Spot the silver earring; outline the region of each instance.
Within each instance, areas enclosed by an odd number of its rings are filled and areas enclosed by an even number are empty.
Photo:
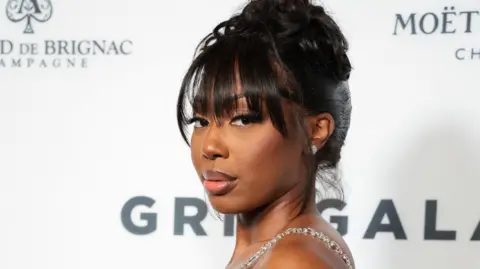
[[[312,145],[311,149],[313,154],[315,155],[318,150],[318,148],[314,145]]]

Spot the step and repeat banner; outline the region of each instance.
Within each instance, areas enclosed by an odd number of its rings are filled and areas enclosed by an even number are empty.
[[[234,247],[235,222],[231,215],[219,220],[207,200],[190,161],[189,148],[183,143],[176,125],[176,99],[182,77],[192,58],[195,47],[201,38],[219,22],[240,9],[245,2],[236,0],[172,1],[84,0],[0,0],[0,100],[0,269],[166,268],[225,268]],[[319,201],[318,207],[326,218],[344,235],[352,250],[358,268],[380,269],[391,268],[480,269],[480,3],[476,0],[380,1],[327,0],[322,3],[342,27],[351,45],[350,55],[354,68],[351,80],[353,107],[352,124],[341,164],[347,203],[335,200]]]

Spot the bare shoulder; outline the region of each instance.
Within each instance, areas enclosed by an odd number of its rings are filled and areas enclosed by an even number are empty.
[[[276,246],[271,249],[271,251],[259,267],[261,269],[289,269],[293,268],[310,269],[346,269],[347,267],[345,263],[339,255],[332,250],[327,248],[323,243],[318,240],[299,235],[291,235],[278,242]]]

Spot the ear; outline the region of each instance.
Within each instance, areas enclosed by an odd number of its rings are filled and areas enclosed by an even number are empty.
[[[322,113],[308,117],[308,126],[310,136],[312,140],[312,144],[316,146],[319,149],[323,147],[333,132],[335,127],[335,123],[333,117],[328,113]]]

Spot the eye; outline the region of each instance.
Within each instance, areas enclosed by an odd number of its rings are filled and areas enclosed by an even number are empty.
[[[237,126],[245,126],[247,125],[261,122],[262,120],[261,116],[256,114],[243,114],[245,115],[240,115],[236,116],[231,120],[231,124]]]
[[[192,117],[188,122],[188,124],[194,124],[194,128],[200,128],[208,126],[209,123],[208,120],[205,119],[200,117]]]

